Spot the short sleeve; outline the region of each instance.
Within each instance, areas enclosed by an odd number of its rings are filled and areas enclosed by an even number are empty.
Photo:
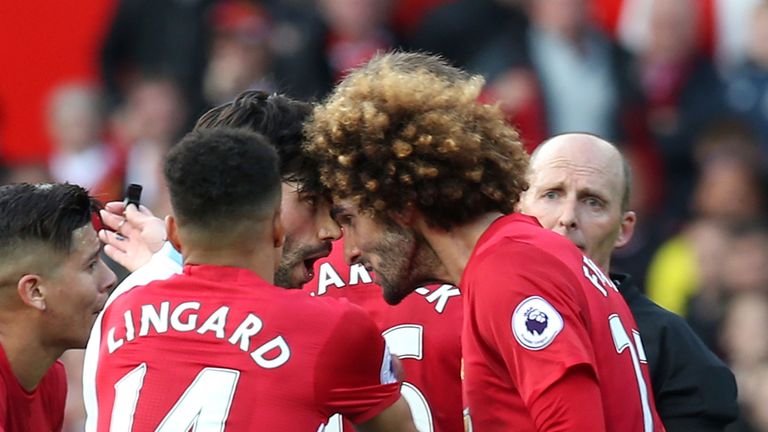
[[[526,405],[530,407],[541,394],[564,376],[569,369],[578,365],[584,365],[594,373],[595,356],[589,335],[584,302],[578,302],[579,282],[563,262],[543,251],[518,245],[505,245],[475,261],[468,283],[473,323],[484,344],[494,348]]]
[[[346,309],[320,352],[315,371],[315,393],[318,401],[327,411],[326,416],[338,412],[356,424],[362,423],[376,416],[400,398],[400,385],[395,378],[391,355],[378,329],[369,316],[359,307],[346,303],[339,303]]]

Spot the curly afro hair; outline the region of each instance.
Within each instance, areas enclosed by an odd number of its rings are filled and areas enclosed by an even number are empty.
[[[447,229],[467,222],[487,212],[511,213],[527,184],[525,180],[528,158],[516,131],[506,123],[499,107],[476,102],[484,80],[451,66],[439,57],[418,53],[395,52],[376,55],[368,64],[351,72],[322,105],[316,107],[306,130],[307,140],[306,151],[319,162],[320,180],[334,198],[353,199],[361,210],[385,221],[392,221],[391,216],[410,207],[419,210],[432,225]]]

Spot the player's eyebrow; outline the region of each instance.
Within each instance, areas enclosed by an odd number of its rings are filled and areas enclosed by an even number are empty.
[[[605,202],[610,202],[609,195],[603,192],[590,187],[586,187],[581,190],[578,195],[581,197],[595,197]]]
[[[333,220],[338,220],[338,217],[342,215],[343,214],[347,213],[347,210],[343,207],[339,205],[333,205],[330,210],[330,215]]]
[[[97,258],[101,252],[103,248],[103,244],[99,241],[99,245],[95,250],[95,251],[88,255],[85,261],[86,264],[89,263]]]

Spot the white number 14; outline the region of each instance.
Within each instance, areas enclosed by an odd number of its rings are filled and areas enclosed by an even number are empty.
[[[187,431],[194,426],[194,432],[222,432],[224,428],[239,377],[239,371],[228,369],[207,367],[201,370],[157,428],[156,432]],[[135,411],[147,369],[146,363],[143,363],[124,376],[115,385],[115,397],[111,420],[110,432],[130,432],[132,429]]]

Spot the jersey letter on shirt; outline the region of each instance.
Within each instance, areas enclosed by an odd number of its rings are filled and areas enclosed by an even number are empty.
[[[513,313],[511,326],[516,340],[525,348],[532,350],[540,350],[550,345],[563,328],[564,323],[561,316],[550,303],[538,296],[531,296],[522,301],[517,307]]]

